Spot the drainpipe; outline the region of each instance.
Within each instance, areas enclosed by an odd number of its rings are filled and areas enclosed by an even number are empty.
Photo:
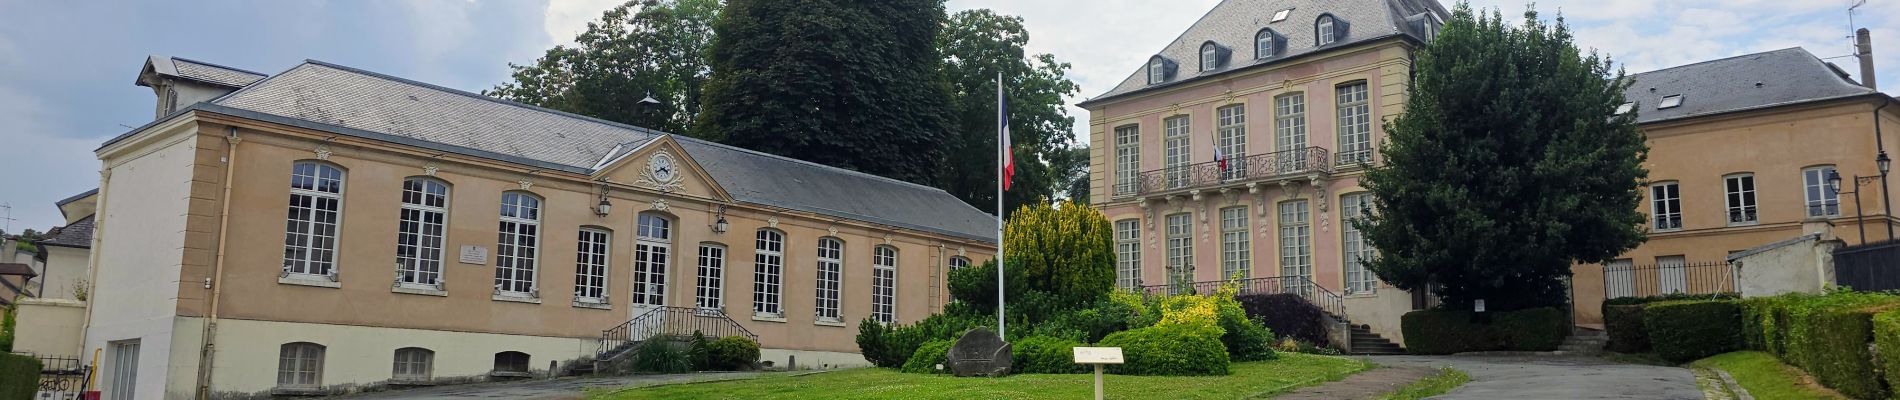
[[[219,217],[220,225],[218,233],[217,251],[213,275],[206,280],[206,288],[211,290],[209,316],[204,326],[199,369],[197,379],[196,399],[203,400],[208,399],[216,350],[215,346],[223,272],[225,264],[231,190],[238,145],[242,139],[238,136],[236,127],[228,127],[226,159],[224,163],[225,170],[222,193],[219,199],[222,204]]]
[[[82,335],[82,342],[76,354],[85,356],[86,339],[90,339],[90,328],[93,306],[99,295],[97,291],[99,257],[101,253],[107,221],[107,198],[111,167],[102,160],[99,183],[98,196],[95,206],[94,223],[94,234],[91,240],[91,246],[88,250],[87,279],[86,287],[85,316],[81,331]],[[96,352],[92,364],[97,365]],[[90,388],[90,379],[87,385],[89,390],[97,390]]]
[[[1887,171],[1881,171],[1882,199],[1884,212],[1883,217],[1883,225],[1885,225],[1889,235],[1889,242],[1894,241],[1894,234],[1893,219]],[[1877,144],[1880,154],[1885,155],[1883,136],[1881,130],[1881,111],[1893,102],[1892,98],[1882,94],[1878,94],[1881,99],[1881,105],[1874,110],[1873,115]]]

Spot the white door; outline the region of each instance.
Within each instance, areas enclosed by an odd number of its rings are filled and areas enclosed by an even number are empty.
[[[140,347],[138,339],[111,343],[111,381],[109,389],[106,394],[110,400],[133,400],[136,383]]]
[[[641,213],[639,217],[635,244],[634,261],[632,272],[632,317],[637,318],[655,308],[664,306],[666,295],[667,271],[671,261],[670,242],[670,220],[663,216],[651,213]]]
[[[1686,264],[1684,256],[1666,256],[1657,258],[1658,270],[1658,287],[1661,294],[1683,293],[1687,289]]]

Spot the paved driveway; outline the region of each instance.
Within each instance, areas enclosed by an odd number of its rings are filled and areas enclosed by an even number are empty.
[[[768,374],[784,374],[780,373],[734,372],[730,373],[709,373],[588,378],[566,378],[466,384],[360,394],[339,397],[340,399],[359,400],[375,399],[434,400],[501,399],[528,400],[558,400],[581,399],[586,389],[618,387],[634,385],[643,386],[676,383],[740,379],[746,379]]]
[[[1683,368],[1616,363],[1594,357],[1574,356],[1374,356],[1367,359],[1380,364],[1399,366],[1451,367],[1467,372],[1473,379],[1467,384],[1435,399],[1484,400],[1501,399],[1609,399],[1700,400],[1704,398],[1691,371]]]

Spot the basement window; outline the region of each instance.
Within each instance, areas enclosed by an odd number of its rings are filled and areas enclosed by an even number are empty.
[[[1683,95],[1670,95],[1662,98],[1658,106],[1658,109],[1667,109],[1677,107],[1681,105],[1683,100]]]

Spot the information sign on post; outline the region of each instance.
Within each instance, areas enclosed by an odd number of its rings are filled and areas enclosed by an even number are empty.
[[[1096,400],[1102,400],[1104,395],[1103,386],[1103,373],[1104,365],[1124,363],[1122,349],[1118,347],[1073,347],[1074,363],[1093,365],[1094,375],[1094,391]]]

